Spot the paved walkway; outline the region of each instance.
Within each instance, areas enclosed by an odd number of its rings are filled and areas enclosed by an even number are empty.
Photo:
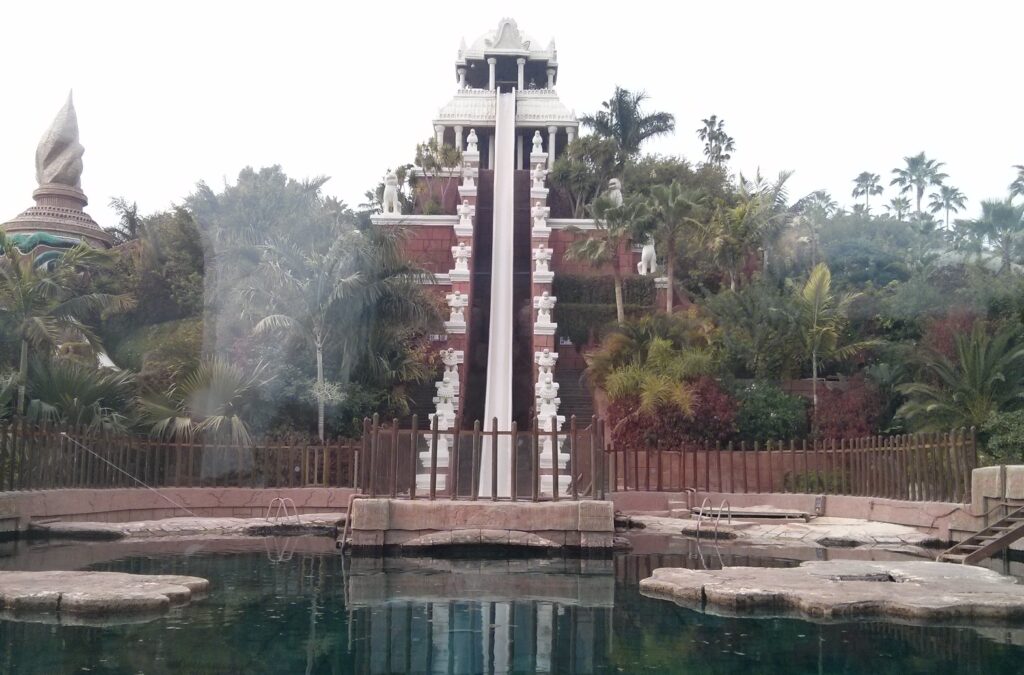
[[[217,518],[191,517],[181,517],[156,520],[115,523],[65,521],[33,525],[32,531],[55,538],[114,539],[129,538],[133,539],[188,535],[214,535],[261,536],[277,534],[315,534],[335,537],[338,529],[344,525],[345,513],[305,514],[274,519],[221,517]]]

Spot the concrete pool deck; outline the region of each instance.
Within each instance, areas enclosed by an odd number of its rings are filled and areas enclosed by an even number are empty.
[[[32,525],[29,531],[36,536],[71,539],[132,539],[194,535],[241,536],[306,535],[336,536],[345,519],[345,515],[337,513],[314,513],[275,518],[195,517],[176,517],[153,520],[122,522],[56,522]]]
[[[884,617],[936,621],[1024,621],[1024,585],[1017,584],[1015,579],[984,568],[926,561],[898,561],[872,562],[844,561],[810,561],[793,568],[729,567],[719,570],[693,570],[681,568],[659,568],[640,583],[641,592],[652,597],[671,600],[688,607],[729,615],[769,614],[774,615],[794,614],[824,620],[863,617]]]

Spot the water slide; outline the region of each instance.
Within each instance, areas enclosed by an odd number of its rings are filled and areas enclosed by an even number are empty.
[[[498,423],[498,430],[507,431],[511,428],[512,414],[513,299],[513,206],[515,123],[515,93],[497,93],[494,175],[493,229],[490,320],[484,421],[486,429],[490,429],[494,418]],[[481,455],[480,496],[491,496],[492,470],[498,472],[497,495],[503,497],[511,495],[511,438],[505,435],[498,442],[497,467],[492,467],[490,448],[484,448]]]

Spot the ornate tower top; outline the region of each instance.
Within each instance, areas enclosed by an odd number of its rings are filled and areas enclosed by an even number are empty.
[[[10,235],[33,241],[46,240],[50,248],[66,248],[82,241],[96,247],[109,247],[113,242],[111,236],[102,230],[84,210],[89,201],[81,188],[84,149],[80,142],[77,118],[71,93],[40,141],[36,153],[36,178],[39,186],[32,195],[37,204],[1,226]]]

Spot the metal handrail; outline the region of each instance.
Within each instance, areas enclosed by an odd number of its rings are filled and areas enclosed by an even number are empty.
[[[704,509],[705,505],[710,506],[711,502],[709,497],[706,496],[698,510],[697,515],[697,525],[696,536],[699,541],[699,537],[700,539],[701,522],[704,516]]]
[[[281,517],[283,509],[283,516],[286,520],[289,516],[288,509],[289,504],[292,510],[292,514],[297,524],[301,525],[301,520],[298,513],[297,508],[293,500],[287,497],[274,497],[268,506],[265,520],[271,520],[271,511],[276,505],[277,509],[274,514],[273,520],[275,521]]]
[[[718,537],[719,527],[723,509],[728,508],[728,519],[727,523],[730,527],[732,524],[731,504],[727,500],[723,500],[716,515],[715,528],[715,540],[717,541]]]

